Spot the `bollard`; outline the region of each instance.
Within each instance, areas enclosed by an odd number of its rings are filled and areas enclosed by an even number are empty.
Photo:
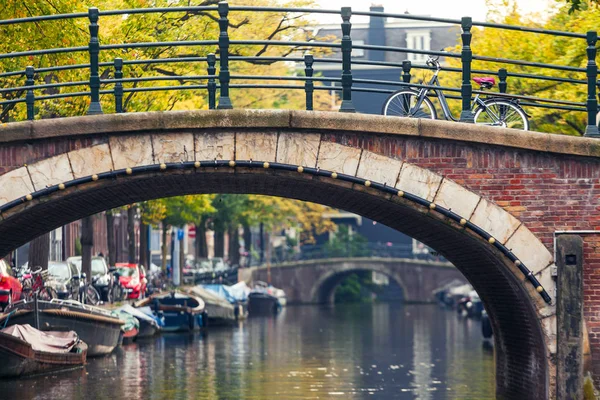
[[[207,85],[208,91],[209,109],[216,109],[216,82],[214,77],[208,78],[208,83]],[[207,71],[208,75],[216,75],[216,57],[214,53],[207,54]]]
[[[306,105],[306,110],[313,110],[313,102],[314,82],[311,80],[306,80],[305,83]],[[308,79],[313,77],[313,68],[314,58],[312,54],[305,54],[304,58],[305,68],[305,75]]]
[[[587,111],[587,124],[584,136],[596,138],[600,138],[600,134],[598,128],[596,120],[598,111],[598,101],[596,97],[597,66],[595,61],[597,52],[596,45],[598,37],[596,31],[588,31],[586,39],[587,43],[586,51],[588,60],[586,69],[588,93],[586,105]]]
[[[115,113],[124,113],[123,106],[123,87],[122,82],[116,82],[114,87],[115,109]],[[123,79],[123,72],[122,70],[123,66],[123,62],[122,58],[115,58],[114,62],[115,74],[114,72],[115,79]]]
[[[405,83],[410,83],[411,77],[411,73],[412,64],[410,60],[405,60],[403,61],[402,62],[402,81]]]
[[[99,65],[99,54],[100,48],[98,36],[99,24],[98,26],[99,12],[98,8],[93,7],[88,9],[90,38],[89,47],[90,69],[90,92],[91,102],[87,114],[90,115],[103,114],[100,102],[100,88]]]
[[[462,66],[462,84],[461,88],[462,108],[460,119],[461,122],[474,123],[474,116],[471,110],[472,85],[471,82],[471,73],[472,51],[470,46],[472,37],[471,31],[472,25],[472,21],[471,17],[462,17],[461,22],[462,34],[461,32],[462,46],[461,58]]]
[[[26,94],[26,98],[27,120],[34,120],[34,107],[35,97],[33,88],[28,88]],[[26,86],[33,87],[35,83],[34,78],[35,71],[33,66],[27,66],[25,70],[26,80]]]
[[[352,102],[352,82],[351,63],[352,41],[350,36],[351,26],[350,20],[352,12],[350,7],[342,7],[341,12],[342,19],[343,21],[341,25],[343,37],[341,42],[342,60],[342,102],[339,111],[352,113],[356,112]]]
[[[229,95],[229,90],[230,74],[228,64],[228,58],[229,56],[228,51],[229,47],[228,26],[228,17],[229,7],[227,2],[222,1],[218,3],[219,22],[220,33],[218,41],[220,56],[220,69],[219,73],[220,91],[220,95],[218,109],[232,109],[233,107]]]

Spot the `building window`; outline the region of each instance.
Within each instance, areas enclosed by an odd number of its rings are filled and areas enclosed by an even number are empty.
[[[406,46],[408,49],[423,50],[430,50],[431,38],[431,33],[428,29],[427,31],[420,30],[418,31],[408,31],[406,38]],[[407,59],[411,61],[422,62],[427,60],[428,55],[424,54],[407,53]]]
[[[364,49],[362,49],[352,48],[351,57],[363,57],[365,56],[365,52]],[[353,46],[356,45],[365,45],[364,40],[352,40]]]

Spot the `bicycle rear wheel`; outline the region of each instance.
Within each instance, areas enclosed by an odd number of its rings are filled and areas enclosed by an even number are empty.
[[[437,119],[437,115],[433,103],[425,96],[418,108],[416,107],[418,100],[418,93],[411,90],[401,90],[394,93],[385,100],[382,110],[382,115],[417,118],[432,119]]]
[[[492,99],[484,102],[485,106],[478,107],[474,115],[474,121],[477,124],[524,130],[527,131],[529,128],[529,124],[527,116],[523,109],[520,106],[509,101],[503,100]]]
[[[98,305],[100,301],[100,295],[96,289],[90,284],[88,284],[85,290],[85,304],[94,305]]]

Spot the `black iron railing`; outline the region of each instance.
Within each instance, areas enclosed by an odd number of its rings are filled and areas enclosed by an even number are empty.
[[[578,33],[473,21],[468,16],[459,20],[390,13],[354,11],[347,7],[337,10],[301,8],[234,6],[222,2],[215,6],[201,6],[114,10],[89,9],[88,13],[75,13],[0,20],[0,27],[53,21],[89,19],[89,42],[87,46],[46,48],[0,54],[0,60],[13,59],[24,60],[22,69],[0,72],[0,87],[6,81],[0,91],[2,111],[0,116],[3,120],[17,104],[25,104],[29,121],[35,118],[35,103],[56,99],[83,97],[89,98],[88,114],[102,114],[101,96],[114,96],[115,112],[124,112],[123,99],[127,94],[143,92],[184,90],[206,90],[210,109],[229,109],[234,107],[230,97],[230,89],[264,88],[305,91],[306,109],[312,111],[314,91],[341,91],[341,112],[355,112],[352,97],[353,92],[392,93],[394,90],[365,86],[380,85],[434,89],[433,86],[411,83],[411,69],[430,69],[427,65],[413,64],[409,61],[395,62],[360,60],[351,57],[352,49],[398,53],[410,53],[460,59],[461,68],[445,67],[445,71],[461,74],[461,87],[435,87],[449,93],[448,98],[462,101],[460,121],[473,122],[471,103],[474,93],[517,99],[526,106],[587,113],[586,137],[600,137],[596,120],[598,111],[596,50],[597,32]],[[98,33],[103,17],[159,13],[166,14],[183,12],[210,14],[219,28],[219,35],[212,40],[189,40],[101,44]],[[421,50],[391,46],[357,45],[352,43],[351,20],[353,15],[385,18],[439,22],[461,27],[461,52]],[[489,29],[512,30],[538,35],[551,35],[579,41],[588,61],[585,67],[491,57],[484,54],[474,54],[471,48],[472,36],[471,29],[475,26]],[[342,34],[341,42],[266,40],[229,40],[230,15],[232,13],[272,13],[339,14]],[[587,86],[586,97],[579,102],[510,93],[509,79],[531,79]],[[102,55],[114,51],[159,47],[191,47],[207,49],[207,57],[192,57],[106,60]],[[235,75],[230,72],[230,62],[275,63],[273,62],[293,61],[304,64],[304,76]],[[206,63],[206,75],[126,77],[125,67],[177,63]],[[85,52],[89,54],[89,64],[59,65],[35,69],[25,64],[27,58]],[[352,65],[402,68],[401,81],[392,81],[353,78]],[[246,56],[232,55],[229,48],[233,46],[285,46],[299,49],[290,56]],[[471,78],[473,73],[499,76],[499,93],[472,89]],[[53,74],[62,71],[80,71],[79,79],[67,82],[36,84],[46,74]],[[323,63],[340,64],[340,78],[318,76],[315,66]],[[567,73],[578,78],[509,71],[511,65]],[[341,50],[341,58],[316,57],[302,52],[321,48]],[[507,65],[497,71],[472,69],[473,61]],[[178,81],[175,85],[137,87],[140,82]],[[101,75],[101,68],[111,68],[113,79]],[[63,89],[73,87],[82,91],[62,92]],[[23,82],[6,87],[8,80]],[[60,92],[51,94],[39,93],[49,89]],[[272,80],[285,81],[280,84],[264,83]],[[317,85],[329,81],[333,86]]]

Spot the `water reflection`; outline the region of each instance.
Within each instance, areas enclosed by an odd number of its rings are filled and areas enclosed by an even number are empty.
[[[431,306],[401,306],[393,304],[326,307],[289,307],[276,318],[253,318],[233,328],[214,328],[205,336],[198,334],[169,334],[123,347],[108,357],[90,360],[85,369],[29,379],[2,382],[2,395],[9,399],[249,399],[321,399],[338,398],[361,399],[492,399],[494,394],[493,353],[483,347],[478,321],[459,319],[454,313]]]

